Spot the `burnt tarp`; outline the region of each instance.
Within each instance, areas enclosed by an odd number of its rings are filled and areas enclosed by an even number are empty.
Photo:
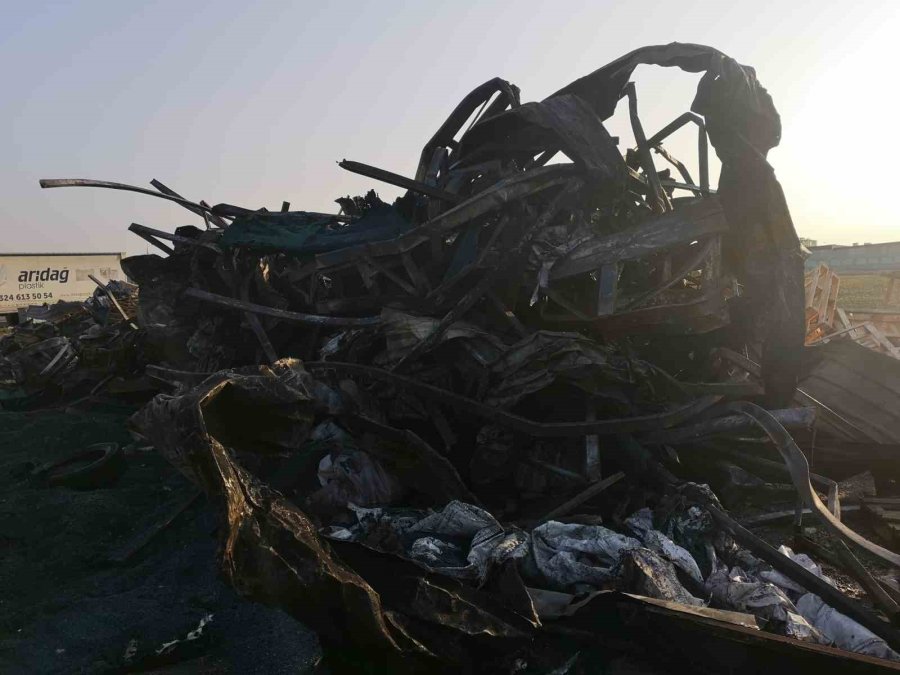
[[[223,246],[231,248],[242,247],[253,249],[301,254],[319,253],[340,248],[395,238],[410,229],[410,225],[395,207],[381,202],[372,192],[359,219],[348,225],[340,223],[338,219],[315,213],[297,212],[255,212],[237,217],[225,231],[220,241]]]

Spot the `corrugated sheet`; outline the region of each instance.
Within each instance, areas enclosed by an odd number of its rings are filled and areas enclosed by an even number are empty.
[[[807,349],[808,365],[804,370],[806,374],[798,385],[797,403],[804,405],[816,404],[820,411],[818,418],[818,428],[847,440],[870,441],[881,443],[900,443],[900,361],[847,340],[837,340],[827,344]]]

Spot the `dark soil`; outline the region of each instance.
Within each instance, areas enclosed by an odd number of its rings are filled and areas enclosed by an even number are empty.
[[[63,458],[93,443],[115,441],[125,448],[131,441],[125,428],[130,409],[94,408],[89,411],[0,412],[0,673],[122,673],[126,672],[205,673],[300,673],[313,671],[322,656],[315,635],[283,612],[243,600],[219,578],[216,567],[217,519],[203,497],[196,500],[181,516],[123,564],[109,560],[192,495],[195,488],[153,451],[126,450],[124,471],[114,483],[90,490],[50,487],[33,474],[35,468]],[[205,619],[209,621],[193,640],[184,640]],[[164,650],[163,644],[177,642]]]

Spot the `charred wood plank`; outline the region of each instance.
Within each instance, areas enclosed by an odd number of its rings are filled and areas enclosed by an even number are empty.
[[[530,333],[526,327],[521,322],[512,311],[507,308],[494,291],[489,291],[486,295],[492,306],[504,321],[508,323],[511,328],[521,337],[527,337]]]
[[[202,208],[196,208],[183,204],[188,210],[202,217],[211,221],[217,226],[221,228],[227,227],[228,223],[218,216],[211,212],[211,207],[202,200],[198,203]],[[156,179],[152,179],[150,184],[160,192],[167,195],[181,199],[185,198]]]
[[[604,237],[592,238],[571,250],[552,267],[550,274],[551,280],[564,279],[578,274],[591,272],[609,263],[640,258],[668,249],[679,244],[684,244],[728,231],[728,225],[723,208],[715,197],[693,200],[680,206],[675,211],[652,217],[633,228]]]
[[[138,326],[134,323],[131,320],[119,303],[112,292],[108,289],[108,284],[105,284],[93,275],[89,274],[89,278],[96,284],[107,297],[114,306],[123,319],[132,329],[137,330]]]
[[[590,486],[548,513],[538,521],[538,525],[570,513],[576,508],[585,502],[591,499],[622,479],[625,475],[624,472],[618,472]]]
[[[710,436],[722,434],[732,434],[750,431],[756,429],[757,425],[745,416],[746,415],[729,415],[699,422],[690,426],[677,428],[642,436],[640,440],[645,443],[660,443],[668,444],[691,443]],[[769,411],[785,428],[811,428],[816,418],[816,409],[811,407],[792,408]],[[784,469],[783,465],[776,462],[771,463],[777,467]]]
[[[269,363],[273,364],[278,360],[278,356],[258,316],[254,313],[250,311],[244,311],[244,317],[252,331],[256,336]],[[242,285],[241,294],[242,301],[249,302],[249,291],[248,286],[250,278],[247,276],[247,283]]]
[[[516,175],[500,181],[425,223],[422,227],[427,231],[439,233],[448,233],[469,222],[474,218],[496,211],[505,205],[520,201],[527,197],[571,182],[576,172],[572,165],[551,165]]]
[[[666,428],[680,424],[694,417],[716,403],[718,397],[706,397],[662,413],[624,418],[605,419],[587,422],[542,423],[484,404],[477,400],[454,393],[384,369],[352,363],[329,361],[318,361],[305,364],[308,369],[320,372],[332,371],[376,379],[400,387],[419,396],[443,403],[449,406],[536,437],[582,437],[588,435],[611,435]]]
[[[160,242],[155,236],[148,233],[132,229],[133,226],[128,228],[138,236],[150,244],[162,251],[168,255],[174,254],[174,248]]]
[[[174,250],[164,245],[152,241],[148,237],[165,239],[170,241],[188,246],[199,247],[203,247],[217,253],[221,253],[221,249],[214,243],[201,241],[194,239],[144,226],[133,222],[127,229],[160,248],[167,251],[171,254]]]
[[[457,195],[419,181],[408,178],[392,172],[358,162],[343,159],[338,165],[345,170],[393,185],[405,188],[413,192],[426,195],[453,204],[460,202],[462,198]]]
[[[581,187],[581,180],[576,180],[556,195],[547,206],[543,213],[527,227],[519,242],[503,260],[485,274],[441,320],[428,336],[419,341],[396,365],[395,369],[401,369],[435,344],[451,324],[458,320],[476,304],[491,288],[504,271],[517,263],[530,244],[533,234],[547,226],[555,218],[566,198]]]
[[[426,296],[426,299],[436,298],[439,304],[442,302],[444,295],[460,281],[468,276],[469,273],[476,269],[483,267],[487,258],[493,251],[495,244],[504,230],[511,220],[509,214],[504,214],[494,227],[487,242],[481,249],[476,260],[463,268],[457,273],[443,282]]]
[[[337,317],[308,314],[296,312],[260,305],[213,293],[196,288],[189,288],[184,292],[184,296],[241,311],[245,311],[270,316],[284,320],[322,326],[370,326],[380,324],[381,317]]]

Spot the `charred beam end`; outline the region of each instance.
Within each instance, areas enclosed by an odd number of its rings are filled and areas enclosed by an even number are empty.
[[[351,172],[400,187],[450,203],[458,203],[463,200],[460,196],[403,176],[376,167],[353,161],[343,160],[338,163],[340,167]]]
[[[709,188],[688,183],[671,180],[660,180],[661,186],[665,188],[679,189],[689,191],[701,196],[708,196],[717,194],[717,191]]]
[[[174,249],[171,247],[159,241],[152,235],[142,232],[134,231],[135,234],[150,244],[167,254],[170,255],[174,253]]]
[[[184,197],[167,186],[157,179],[152,179],[150,182],[151,186],[153,187],[161,193],[180,199],[185,199]],[[198,215],[203,216],[204,213],[203,209],[190,206],[186,209]]]
[[[295,322],[323,326],[370,326],[380,324],[381,317],[335,317],[301,313],[260,305],[213,293],[196,288],[189,288],[184,292],[185,296],[240,311],[264,315]]]
[[[200,200],[199,203],[203,208],[207,210],[206,217],[219,227],[223,229],[228,227],[229,223],[217,215],[212,212],[212,208],[205,200]]]
[[[211,222],[220,228],[225,228],[229,224],[216,215],[209,212],[209,207],[205,202],[201,201],[199,203],[202,208],[195,208],[191,206],[184,206],[190,211],[204,218],[207,223]],[[165,185],[157,179],[152,179],[150,184],[161,193],[180,199],[184,199],[184,197]]]
[[[328,370],[371,378],[392,384],[423,397],[444,403],[455,408],[508,427],[534,437],[581,437],[589,435],[612,435],[667,428],[693,418],[716,403],[719,397],[704,397],[683,406],[659,414],[583,422],[563,423],[542,423],[510,413],[469,398],[384,369],[352,363],[325,361],[305,363],[308,370],[321,372]]]
[[[590,486],[582,491],[574,497],[562,504],[548,513],[538,521],[537,526],[559,517],[567,515],[580,505],[596,496],[620,480],[625,476],[624,472],[619,472]]]
[[[129,227],[128,230],[143,238],[161,249],[170,253],[175,251],[167,246],[162,246],[158,243],[147,238],[158,238],[189,246],[209,248],[212,252],[221,253],[221,249],[216,245],[210,242],[204,242],[144,226],[133,222]]]

